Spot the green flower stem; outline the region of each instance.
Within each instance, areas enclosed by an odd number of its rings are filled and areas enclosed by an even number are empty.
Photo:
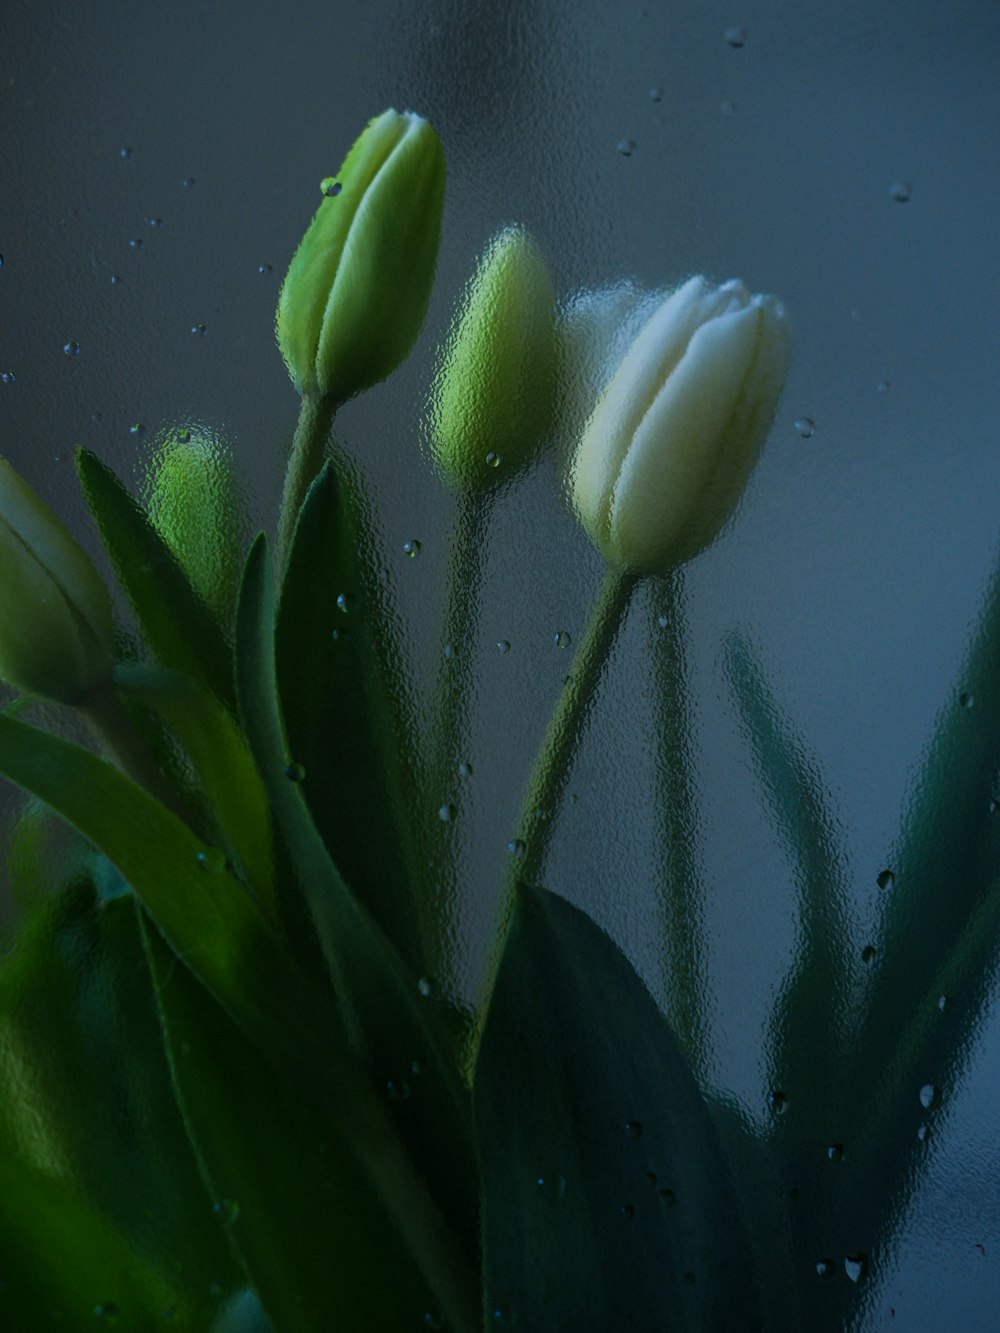
[[[484,562],[482,552],[495,492],[463,487],[458,494],[455,526],[450,546],[449,572],[433,718],[431,773],[434,798],[440,806],[449,803],[459,781],[458,765],[467,754],[470,709],[475,681],[475,646]],[[453,969],[452,948],[461,901],[449,822],[430,818],[430,858],[434,864],[434,874],[421,901],[423,931],[431,970],[442,989],[450,990]]]
[[[191,822],[177,794],[164,776],[151,750],[122,703],[113,680],[109,679],[75,706],[106,756],[128,777],[186,823]]]
[[[553,817],[567,784],[573,758],[583,732],[601,674],[618,633],[637,581],[637,576],[609,568],[600,587],[588,625],[572,659],[571,670],[552,716],[525,790],[517,828],[517,840],[524,843],[524,854],[512,857],[507,896],[515,880],[531,884],[538,882],[555,822]]]
[[[289,553],[297,517],[310,485],[320,471],[323,464],[326,445],[338,406],[331,398],[304,394],[301,401],[300,412],[286,472],[279,516],[277,546],[279,567],[283,567]]]
[[[655,625],[651,647],[655,676],[654,698],[656,734],[655,752],[658,844],[660,851],[660,891],[663,908],[663,956],[668,1015],[673,1029],[693,1069],[703,1072],[705,1067],[703,1019],[705,1011],[703,916],[695,853],[697,816],[692,781],[693,769],[689,729],[691,714],[688,698],[686,658],[684,648],[683,575],[678,567],[655,582],[662,595],[660,618]]]

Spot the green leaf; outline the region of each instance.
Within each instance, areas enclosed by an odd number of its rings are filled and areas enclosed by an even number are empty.
[[[42,1189],[45,1223],[58,1231],[75,1217],[102,1237],[100,1267],[90,1278],[125,1312],[125,1283],[117,1272],[149,1268],[158,1312],[175,1305],[179,1326],[203,1329],[217,1306],[209,1288],[235,1289],[238,1276],[227,1241],[213,1217],[175,1101],[131,895],[100,905],[90,883],[80,880],[29,918],[0,970],[0,1157],[18,1162],[17,1181]],[[11,1248],[33,1249],[40,1220],[31,1210],[20,1211],[4,1199],[9,1213],[3,1252],[4,1273],[20,1293],[16,1300],[40,1328],[51,1292],[63,1289],[76,1300],[77,1261],[99,1262],[82,1235],[61,1254],[54,1237],[27,1270],[45,1275],[40,1287],[13,1281],[27,1275],[8,1258]],[[80,1322],[91,1326],[96,1295]],[[0,1327],[6,1293],[0,1284]]]
[[[355,493],[352,505],[328,462],[310,488],[299,515],[282,585],[275,640],[276,671],[290,753],[305,770],[304,793],[315,823],[348,884],[416,974],[422,973],[420,935],[405,841],[407,815],[402,806],[400,768],[405,758],[394,721],[399,702],[388,698],[376,653],[374,620],[381,608],[370,600],[362,568],[357,513],[363,497]]]
[[[156,532],[143,510],[109,469],[90,451],[77,450],[77,466],[84,493],[120,582],[137,617],[149,647],[162,665],[191,676],[209,689],[230,708],[235,704],[231,652],[217,618],[200,598],[162,537]]]
[[[45,801],[103,850],[138,894],[166,941],[279,1071],[341,1131],[417,1257],[431,1287],[457,1329],[469,1329],[474,1287],[460,1243],[442,1216],[389,1117],[385,1102],[350,1052],[342,1024],[328,997],[305,980],[244,890],[177,818],[108,764],[83,749],[8,718],[0,717],[0,773]]]
[[[307,903],[352,1041],[378,1085],[388,1091],[394,1121],[438,1200],[468,1247],[470,1261],[477,1261],[478,1207],[469,1097],[432,998],[420,995],[417,977],[408,971],[383,933],[347,887],[317,831],[303,795],[310,779],[292,767],[275,685],[273,585],[267,542],[261,536],[250,550],[237,619],[238,686],[244,723],[269,795],[277,827],[284,840],[294,878],[294,890]]]
[[[254,890],[258,903],[270,914],[275,910],[269,812],[265,790],[248,746],[233,717],[210,692],[189,677],[157,667],[126,663],[115,668],[115,684],[128,699],[153,710],[166,722],[191,759],[205,802],[205,811],[215,825],[222,844]]]
[[[311,1333],[320,1328],[412,1330],[434,1303],[424,1280],[356,1160],[328,1118],[300,1098],[284,1080],[262,1076],[260,1054],[152,930],[146,935],[168,1050],[178,1097],[215,1204],[219,1228],[230,1232],[262,1304],[281,1333]]]
[[[584,913],[546,891],[520,886],[485,1022],[474,1087],[484,1189],[487,1309],[526,1329],[750,1329],[755,1327],[756,1294],[747,1241],[709,1112],[671,1031],[638,977],[611,940]]]
[[[846,1064],[854,1058],[847,1010],[851,1000],[852,971],[849,946],[850,900],[837,824],[828,809],[822,782],[787,718],[782,713],[748,640],[734,634],[727,643],[726,666],[777,832],[795,868],[799,905],[799,930],[795,961],[783,987],[770,1024],[769,1077],[795,1103],[796,1115],[778,1122],[779,1132],[796,1132],[814,1138],[825,1133],[834,1140],[846,1132],[842,1116],[847,1101],[857,1102],[853,1080],[848,1080]]]

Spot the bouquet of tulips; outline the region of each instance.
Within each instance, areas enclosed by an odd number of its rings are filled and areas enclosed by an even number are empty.
[[[460,302],[430,390],[431,452],[458,514],[431,727],[420,727],[363,473],[329,437],[338,407],[388,376],[409,353],[425,319],[437,254],[446,170],[440,141],[424,119],[389,111],[368,124],[324,194],[281,288],[276,336],[302,404],[274,535],[244,545],[236,521],[239,487],[224,449],[185,430],[166,434],[152,459],[143,504],[91,452],[78,452],[79,482],[133,619],[120,624],[103,577],[49,507],[0,459],[0,676],[15,693],[0,717],[0,773],[28,794],[6,842],[15,918],[0,965],[0,1327],[22,1333],[51,1329],[326,1331],[841,1328],[864,1305],[945,1084],[954,1077],[995,962],[997,845],[986,814],[993,750],[962,710],[947,709],[885,884],[884,964],[859,1001],[840,858],[819,780],[744,638],[728,642],[730,676],[768,802],[797,872],[802,944],[773,1017],[761,1107],[744,1107],[708,1081],[700,873],[691,843],[694,758],[687,747],[679,579],[732,516],[774,416],[790,354],[789,323],[778,301],[694,277],[667,295],[616,287],[558,302],[538,247],[520,226],[492,238]],[[478,551],[494,498],[519,481],[576,409],[580,424],[566,490],[607,571],[571,662],[530,773],[496,901],[496,941],[477,1005],[458,995],[452,957],[464,899],[450,792],[466,762],[480,589]],[[582,732],[636,586],[655,578],[676,604],[655,662],[664,847],[663,948],[672,983],[661,1007],[609,936],[571,902],[546,890],[548,848]],[[969,680],[992,670],[1000,619],[992,599],[970,661]],[[951,895],[938,893],[943,859],[959,841],[974,870]]]

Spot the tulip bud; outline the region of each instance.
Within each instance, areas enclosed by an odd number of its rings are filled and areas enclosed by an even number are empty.
[[[147,504],[150,520],[187,575],[192,587],[223,621],[227,621],[233,609],[239,585],[245,534],[245,501],[234,478],[229,451],[209,430],[173,429],[164,435],[147,473]]]
[[[352,147],[338,175],[324,191],[325,196],[290,265],[279,299],[276,328],[280,349],[298,392],[343,402],[389,375],[409,353],[423,322],[431,292],[443,204],[445,165],[440,139],[428,122],[415,114],[389,110],[371,122]]]
[[[637,334],[587,424],[573,464],[572,489],[576,514],[598,548],[613,566],[636,574],[662,572],[693,557],[715,539],[735,508],[762,447],[781,392],[790,355],[790,334],[784,309],[773,296],[752,296],[735,280],[715,289],[697,276],[661,303]]]
[[[467,288],[462,307],[452,327],[433,385],[431,411],[432,449],[439,468],[451,484],[481,489],[505,480],[532,458],[551,424],[556,381],[554,294],[545,262],[525,230],[510,226],[494,236]]]
[[[92,562],[60,522],[4,459],[0,459],[0,679],[20,690],[65,703],[77,703],[112,676],[114,650],[113,616],[108,592]]]

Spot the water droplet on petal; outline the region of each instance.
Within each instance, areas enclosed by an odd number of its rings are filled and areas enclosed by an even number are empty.
[[[814,419],[806,417],[797,418],[794,424],[795,429],[801,438],[810,438],[815,434],[816,426]]]

